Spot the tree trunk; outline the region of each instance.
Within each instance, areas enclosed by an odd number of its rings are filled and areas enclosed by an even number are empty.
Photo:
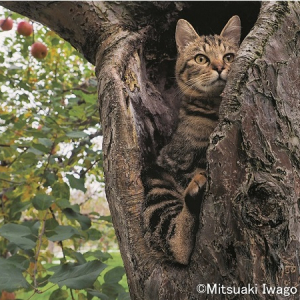
[[[250,28],[257,16],[253,14],[259,3],[197,2],[0,2],[4,6],[28,16],[52,28],[78,49],[95,65],[99,83],[99,100],[104,139],[103,145],[106,182],[106,192],[128,279],[131,299],[151,300],[162,299],[287,299],[281,290],[270,292],[270,286],[299,288],[299,254],[300,162],[300,57],[300,4],[296,2],[264,2],[255,26],[243,41],[224,92],[220,122],[211,137],[211,142],[208,152],[208,182],[196,244],[191,263],[186,267],[177,267],[164,263],[155,257],[147,247],[142,237],[140,214],[143,197],[143,188],[140,177],[141,169],[156,156],[159,150],[169,139],[177,117],[178,102],[173,72],[175,61],[174,29],[177,19],[181,17],[193,20],[200,33],[207,33],[201,30],[201,25],[214,26],[212,17],[219,10],[222,17],[215,22],[216,33],[233,14],[239,14],[244,28]],[[231,294],[228,288],[234,286],[242,288],[239,294]],[[288,299],[300,299],[298,292]],[[203,291],[210,286],[212,291]]]

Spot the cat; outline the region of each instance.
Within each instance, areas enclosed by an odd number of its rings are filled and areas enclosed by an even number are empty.
[[[220,35],[199,36],[190,23],[182,19],[178,20],[175,35],[178,53],[175,70],[177,84],[182,95],[178,123],[169,143],[163,147],[158,156],[156,162],[144,170],[142,177],[144,185],[145,200],[143,204],[142,213],[144,236],[149,246],[157,252],[162,254],[167,261],[184,265],[188,264],[194,247],[196,235],[199,225],[199,218],[201,205],[204,195],[206,179],[206,151],[209,141],[209,136],[217,125],[219,107],[221,100],[221,94],[225,85],[231,64],[239,47],[241,28],[239,16],[233,16],[225,26]]]

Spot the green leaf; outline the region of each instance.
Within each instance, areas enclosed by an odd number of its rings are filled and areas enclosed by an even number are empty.
[[[85,253],[84,256],[85,257],[94,257],[102,261],[103,262],[109,259],[112,259],[112,257],[109,253],[105,252],[102,252],[101,250],[97,250],[92,252],[90,251]]]
[[[117,295],[124,293],[125,290],[124,289],[120,284],[116,283],[104,283],[102,286],[102,292],[109,296],[109,299],[115,299],[119,296]]]
[[[64,251],[65,255],[70,257],[77,261],[79,264],[83,264],[86,263],[86,259],[84,258],[83,254],[82,254],[79,252],[77,252],[70,248],[64,248]]]
[[[30,151],[34,153],[37,152],[37,155],[39,151],[42,154],[49,153],[50,149],[50,147],[47,147],[42,144],[33,143],[32,146],[33,148],[30,148],[29,150],[34,148],[34,150],[36,152]]]
[[[68,132],[66,135],[71,138],[83,138],[88,136],[88,134],[82,131],[71,131],[73,132]]]
[[[47,219],[45,222],[45,234],[47,238],[51,238],[50,237],[55,235],[57,234],[55,230],[59,225],[59,224],[55,219],[51,218],[52,219]]]
[[[112,219],[111,215],[107,216],[101,216],[100,215],[99,220],[103,220],[108,222],[111,223],[112,223]]]
[[[25,250],[27,250],[31,249],[35,247],[35,242],[29,237],[33,235],[32,234],[30,228],[27,227],[22,225],[14,224],[4,224],[0,229],[0,235],[7,239],[11,242],[15,244],[19,247]]]
[[[98,241],[101,237],[102,235],[100,231],[94,228],[90,228],[87,232],[89,240],[96,241]]]
[[[39,287],[40,288],[45,287],[48,283],[48,279],[49,279],[51,275],[49,274],[47,274],[44,276],[41,275],[46,273],[41,273],[43,274],[39,274],[36,279],[37,279],[37,284]]]
[[[43,151],[41,151],[35,148],[31,147],[27,150],[27,153],[31,153],[35,155],[42,155],[43,153]]]
[[[107,283],[117,283],[121,280],[125,273],[125,271],[124,267],[118,266],[114,268],[105,273],[104,277],[104,281]]]
[[[12,205],[10,213],[12,217],[19,213],[24,211],[31,206],[31,202],[30,200],[28,201],[23,202],[17,201],[16,202],[15,200],[14,205]]]
[[[116,298],[119,294],[123,294],[125,291],[123,287],[119,284],[119,282],[122,278],[124,276],[125,272],[124,268],[120,266],[118,266],[114,268],[105,273],[104,278],[104,283],[102,286],[102,291],[112,299],[116,299]]]
[[[62,209],[62,210],[66,208],[72,208],[73,205],[70,204],[69,200],[64,199],[60,199],[55,203],[59,206],[58,207]]]
[[[25,279],[22,274],[22,272],[21,268],[18,268],[7,260],[2,258],[0,258],[0,291],[4,290],[10,292],[22,288],[28,288],[29,286],[28,282]]]
[[[53,141],[47,138],[39,138],[38,141],[43,145],[48,148],[52,147],[53,143]]]
[[[91,224],[91,220],[86,216],[83,215],[79,213],[74,211],[71,207],[64,209],[63,212],[66,216],[68,219],[73,220],[77,220],[80,224],[82,230],[86,230],[90,228]]]
[[[32,202],[33,206],[38,210],[44,210],[48,209],[55,200],[51,195],[43,194],[38,194],[33,198]]]
[[[87,189],[85,188],[84,183],[84,178],[79,178],[79,179],[70,174],[67,174],[66,177],[68,178],[71,188],[77,189],[82,191],[85,192],[86,192]]]
[[[89,294],[93,296],[97,297],[102,300],[109,300],[109,297],[108,296],[104,294],[99,291],[92,289],[86,289],[88,293]]]
[[[46,235],[49,240],[54,242],[58,241],[62,241],[70,238],[74,236],[75,235],[79,235],[79,233],[76,229],[71,226],[67,226],[59,225],[52,231],[46,232]]]
[[[59,285],[59,287],[66,286],[73,289],[83,289],[91,287],[99,275],[107,266],[98,260],[94,260],[81,265],[77,266],[73,264],[65,264],[57,267],[53,267],[48,270],[56,272],[49,278],[50,283],[51,282]]]
[[[51,295],[50,296],[49,300],[64,300],[68,299],[69,295],[67,291],[66,290],[58,289],[54,291],[53,291]]]
[[[22,225],[27,227],[31,230],[32,236],[33,234],[35,241],[37,238],[35,237],[37,237],[39,233],[39,229],[41,225],[40,221],[38,221],[34,219],[30,220],[27,220],[22,223]]]
[[[122,292],[120,292],[118,296],[118,299],[123,300],[131,300],[130,295],[128,292],[124,291]]]
[[[57,38],[53,38],[51,41],[52,46],[57,46],[59,44],[60,40]]]
[[[55,184],[58,178],[56,174],[55,173],[48,170],[45,171],[45,175],[46,181],[45,186],[51,186]]]
[[[37,161],[36,155],[34,153],[30,153],[27,151],[26,153],[21,156],[21,159],[23,163],[28,164],[35,164]]]
[[[52,188],[52,194],[54,198],[58,199],[69,200],[70,196],[70,188],[67,183],[62,183],[58,182],[54,184]]]
[[[21,269],[23,271],[27,270],[30,264],[30,262],[26,257],[16,254],[7,259],[7,262],[14,265],[17,268]]]
[[[56,219],[50,218],[52,219],[47,219],[45,222],[45,231],[47,231],[54,230],[58,225],[59,227],[59,224]]]

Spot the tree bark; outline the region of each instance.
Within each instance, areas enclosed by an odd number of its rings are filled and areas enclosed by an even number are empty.
[[[219,126],[212,136],[212,143],[208,152],[210,182],[204,215],[205,223],[199,234],[199,241],[207,243],[210,256],[222,275],[221,283],[234,283],[244,286],[248,283],[262,285],[299,288],[299,203],[299,127],[300,83],[298,76],[300,68],[299,51],[300,36],[298,30],[300,22],[299,16],[300,8],[299,3],[280,2],[276,4],[265,2],[255,26],[242,45],[232,71],[232,75],[225,90],[221,110],[222,115]],[[284,295],[265,295],[259,287],[257,299],[282,299]],[[212,223],[216,232],[212,233],[207,215],[212,215]],[[256,299],[249,296],[243,299]]]
[[[103,147],[106,182],[106,192],[128,279],[131,299],[151,300],[156,299],[284,299],[280,293],[267,294],[262,285],[299,288],[299,245],[300,139],[300,58],[300,4],[296,2],[263,2],[258,21],[242,43],[226,86],[221,107],[220,123],[212,135],[208,154],[208,182],[195,249],[189,266],[180,268],[162,262],[147,248],[142,236],[140,214],[143,197],[143,188],[140,177],[140,170],[156,156],[159,150],[169,139],[176,121],[178,106],[173,71],[175,60],[174,30],[177,18],[191,14],[198,8],[199,13],[206,8],[200,3],[172,2],[0,2],[4,6],[28,16],[52,28],[79,50],[95,65],[99,84],[99,104],[104,137]],[[255,287],[254,291],[237,295],[219,292],[215,294],[199,293],[200,285],[214,284],[218,287]],[[240,10],[246,14],[253,3],[243,4]],[[288,299],[299,299],[299,293]]]

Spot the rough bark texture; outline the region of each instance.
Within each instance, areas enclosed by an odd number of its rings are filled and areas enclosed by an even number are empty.
[[[254,28],[244,41],[232,72],[232,76],[224,93],[221,124],[212,137],[212,144],[208,153],[210,174],[210,182],[204,215],[205,223],[199,235],[200,240],[208,245],[207,250],[222,275],[221,282],[233,283],[244,286],[249,283],[279,286],[299,287],[299,153],[299,123],[300,87],[299,74],[300,70],[299,51],[300,40],[299,29],[300,21],[299,17],[300,7],[299,3],[280,2],[275,4],[269,3],[263,4],[260,16]],[[258,289],[257,297],[249,296],[243,299],[262,299],[272,297],[262,294],[262,289]],[[206,215],[213,215],[214,234]],[[278,295],[273,299],[285,298]]]
[[[79,49],[95,65],[99,83],[99,99],[104,138],[103,146],[107,196],[127,274],[132,299],[148,300],[165,299],[179,300],[190,299],[288,299],[278,294],[271,295],[263,294],[262,284],[280,286],[299,287],[299,256],[300,156],[300,33],[300,4],[296,2],[264,2],[259,17],[254,27],[243,42],[224,93],[220,124],[213,134],[208,154],[209,172],[207,191],[201,215],[201,222],[191,263],[188,267],[180,268],[165,264],[155,258],[145,244],[140,229],[140,210],[143,199],[143,188],[140,178],[140,170],[148,161],[153,159],[160,148],[170,137],[177,115],[178,102],[173,76],[175,57],[174,30],[178,17],[186,17],[202,34],[202,23],[197,21],[202,14],[206,24],[214,22],[207,11],[220,11],[221,18],[216,23],[216,33],[233,14],[239,14],[244,28],[250,29],[257,15],[252,16],[251,22],[247,20],[250,11],[257,3],[228,3],[132,2],[36,2],[0,2],[3,5],[48,25]],[[196,286],[201,283],[245,287],[249,284],[258,288],[256,293],[242,295],[198,294]],[[299,293],[288,298],[299,299]]]

